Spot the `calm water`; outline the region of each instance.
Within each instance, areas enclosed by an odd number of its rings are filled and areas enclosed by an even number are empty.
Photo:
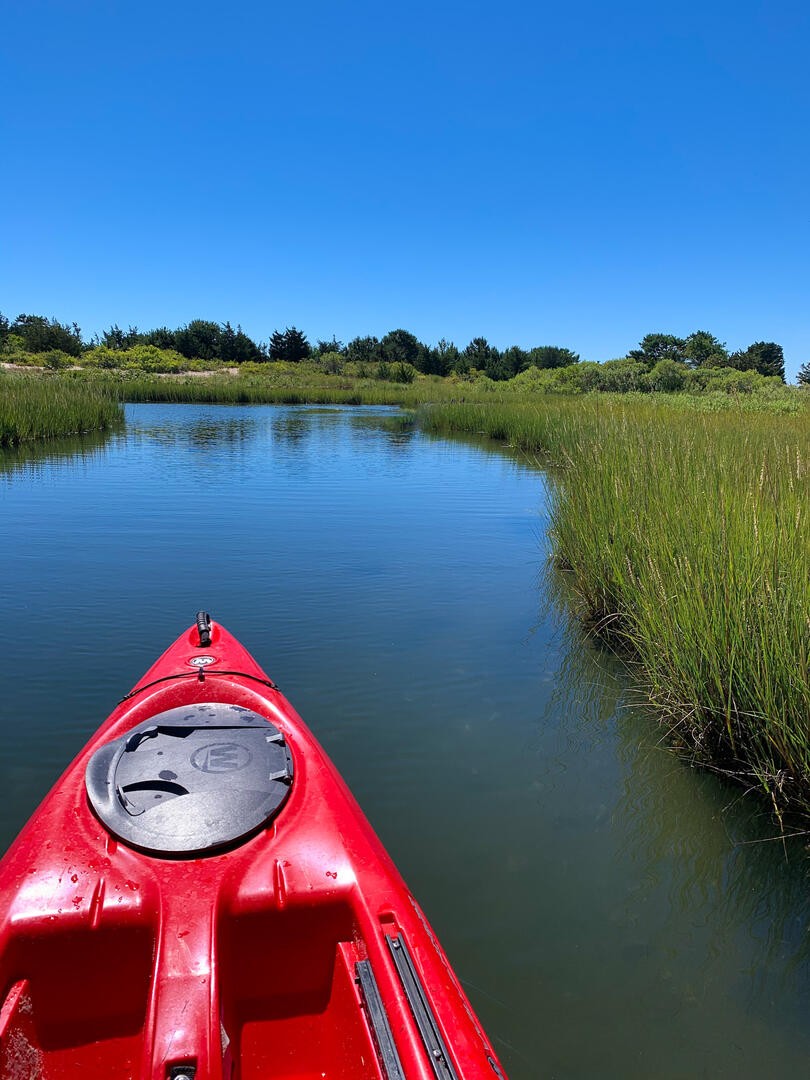
[[[126,435],[0,458],[0,509],[3,683],[0,842],[7,844],[70,757],[163,648],[205,607],[243,641],[277,680],[333,756],[433,923],[513,1080],[810,1076],[809,882],[801,847],[786,850],[737,791],[687,769],[657,747],[657,733],[645,717],[627,708],[627,690],[617,672],[553,609],[547,590],[546,493],[541,473],[489,447],[386,432],[377,423],[384,410],[258,407],[130,406]]]

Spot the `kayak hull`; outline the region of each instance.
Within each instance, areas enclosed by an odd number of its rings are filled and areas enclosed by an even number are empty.
[[[128,694],[62,776],[0,863],[0,1077],[39,1078],[137,1077],[146,1080],[255,1080],[269,1078],[344,1078],[348,1080],[492,1080],[505,1074],[426,919],[332,763],[296,712],[246,650],[216,622],[207,638],[194,626],[177,640]],[[175,710],[204,710],[213,706],[264,718],[292,762],[282,805],[265,824],[207,851],[146,851],[99,818],[88,795],[88,763],[139,728],[155,741],[155,722]],[[230,767],[222,738],[210,742],[203,770]],[[120,801],[132,816],[142,811],[119,791]],[[175,772],[164,771],[166,792],[175,791]]]

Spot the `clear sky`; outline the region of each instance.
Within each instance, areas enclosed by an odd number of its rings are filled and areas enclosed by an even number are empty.
[[[173,327],[196,317],[240,323],[251,336],[266,341],[273,329],[296,324],[313,340],[408,329],[430,344],[444,336],[461,346],[480,334],[497,346],[559,344],[597,361],[625,354],[646,332],[709,330],[734,349],[764,338],[784,345],[789,379],[810,356],[810,71],[810,4],[799,2],[736,0],[518,2],[300,3],[52,0],[0,6],[0,312],[37,313],[79,323],[86,337],[112,324]]]

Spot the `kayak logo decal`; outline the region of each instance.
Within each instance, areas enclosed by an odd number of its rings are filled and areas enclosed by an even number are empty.
[[[201,655],[199,656],[195,656],[188,660],[188,664],[197,668],[203,668],[216,662],[216,657],[208,655]]]
[[[251,760],[251,754],[245,747],[235,743],[214,743],[198,748],[193,754],[190,760],[193,767],[206,773],[222,773],[238,771],[248,766]]]

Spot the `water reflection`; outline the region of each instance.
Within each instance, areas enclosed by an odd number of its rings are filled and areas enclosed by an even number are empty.
[[[728,934],[736,924],[746,923],[760,953],[753,975],[758,979],[789,957],[786,971],[792,979],[801,970],[804,992],[810,991],[810,874],[806,838],[780,835],[777,822],[757,797],[742,787],[679,758],[667,743],[667,734],[655,710],[645,704],[641,689],[628,682],[625,667],[609,651],[586,639],[584,632],[569,619],[564,633],[566,640],[554,695],[548,705],[550,713],[560,715],[563,698],[580,702],[582,723],[603,732],[605,723],[615,727],[618,755],[625,770],[615,814],[624,824],[623,854],[640,865],[640,877],[652,886],[658,886],[668,866],[669,903],[675,910],[695,912],[704,908],[716,929]],[[566,576],[548,563],[544,579],[546,600],[564,617],[572,600]]]
[[[206,449],[241,445],[256,435],[258,424],[257,418],[246,415],[230,416],[226,414],[215,419],[196,420],[186,425],[179,426],[158,423],[153,425],[135,424],[129,427],[130,435],[134,437],[140,436],[165,447],[190,446]]]
[[[498,444],[389,430],[390,410],[283,407],[129,406],[127,435],[73,442],[72,459],[49,444],[33,467],[10,463],[0,530],[4,559],[3,602],[15,618],[0,625],[5,664],[19,676],[5,685],[0,786],[5,794],[0,835],[7,840],[82,741],[200,605],[207,607],[240,636],[282,685],[334,758],[426,910],[514,1079],[744,1077],[806,1074],[810,1056],[807,933],[810,894],[801,846],[771,844],[768,821],[713,776],[694,772],[660,747],[656,725],[632,701],[625,673],[569,620],[567,604],[545,562],[545,478]],[[73,631],[52,639],[55,607]]]
[[[352,417],[352,427],[366,433],[370,433],[386,440],[386,445],[394,449],[403,449],[411,446],[421,434],[418,430],[413,413],[397,409],[387,409],[382,413],[376,411],[369,415],[356,415]]]
[[[577,951],[587,949],[613,972],[621,969],[640,1031],[669,1009],[700,1046],[706,1041],[709,1018],[718,1039],[730,1037],[742,1018],[787,1034],[803,1028],[810,999],[810,873],[804,841],[779,838],[773,821],[756,800],[745,799],[741,789],[683,762],[667,748],[655,715],[627,683],[621,664],[570,622],[561,629],[563,645],[554,687],[538,719],[530,749],[553,770],[578,768],[585,777],[567,784],[568,801],[538,793],[538,804],[553,818],[556,858],[579,858],[594,871],[584,876],[599,883],[600,899],[590,905],[591,926],[568,944],[576,952],[559,957],[559,985],[587,1012],[589,998],[577,973]],[[735,1060],[744,1075],[757,1075],[755,1063],[732,1046],[725,1055],[731,1076]],[[602,1075],[652,1075],[616,1061],[603,1063]],[[795,1048],[800,1056],[809,1050],[805,1032]],[[697,1075],[671,1066],[671,1073],[658,1070],[655,1075]],[[611,741],[617,750],[614,765],[604,753]],[[593,968],[588,964],[585,975],[593,983]]]
[[[288,413],[275,419],[272,425],[272,432],[274,440],[294,446],[301,446],[310,436],[311,429],[308,424],[306,411]],[[323,415],[313,416],[313,425],[317,425],[323,432],[325,425]]]
[[[689,913],[692,923],[691,938],[704,940],[707,966],[718,952],[736,952],[742,934],[751,953],[738,974],[739,989],[752,994],[777,981],[784,991],[810,1005],[810,937],[810,881],[805,846],[796,840],[778,838],[774,823],[755,801],[745,801],[740,789],[710,774],[698,772],[655,743],[654,717],[629,709],[618,722],[619,753],[626,770],[617,809],[623,823],[623,855],[638,864],[640,878],[650,887],[639,899],[649,901],[651,891],[664,893],[655,902],[667,905],[673,913]],[[619,917],[633,917],[629,910]]]
[[[91,458],[101,455],[110,443],[121,437],[117,432],[93,432],[46,440],[36,440],[14,447],[0,449],[0,475],[9,478],[21,472],[28,473],[42,471],[45,467],[68,462],[74,459]]]

